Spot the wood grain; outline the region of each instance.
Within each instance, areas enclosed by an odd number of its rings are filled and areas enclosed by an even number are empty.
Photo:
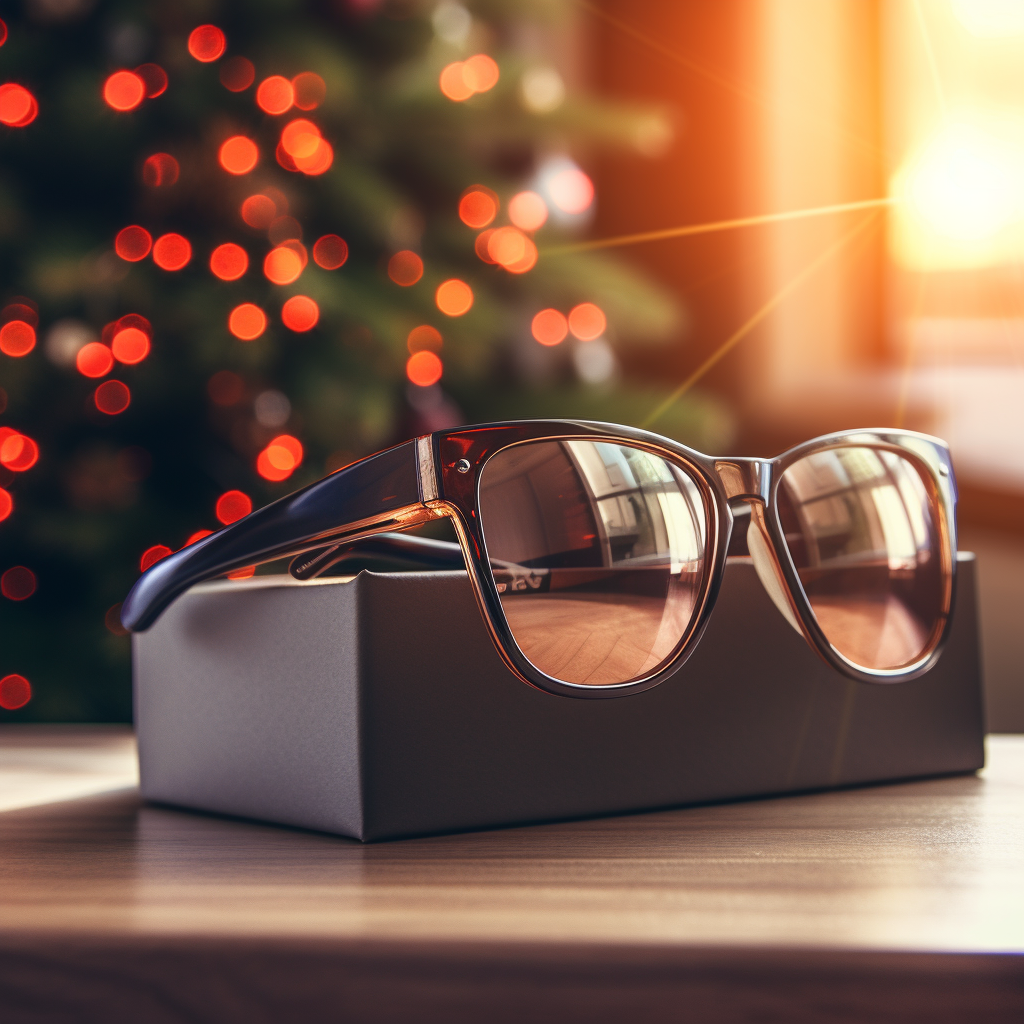
[[[366,845],[343,839],[142,805],[132,790],[0,813],[0,1020],[175,1020],[558,1021],[651,1020],[1024,1020],[1024,957],[1008,955],[1024,951],[1024,737],[991,740],[989,767],[980,775],[612,818]],[[111,730],[103,756],[126,758],[126,734]],[[0,731],[0,750],[11,750],[11,727]]]

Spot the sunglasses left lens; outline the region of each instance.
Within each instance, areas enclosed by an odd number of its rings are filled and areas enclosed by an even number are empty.
[[[485,546],[508,625],[519,648],[536,668],[559,681],[596,686],[616,685],[647,678],[669,660],[691,628],[706,568],[707,512],[698,486],[686,471],[660,457],[627,445],[579,440],[529,442],[498,452],[485,463],[479,482],[479,505]]]

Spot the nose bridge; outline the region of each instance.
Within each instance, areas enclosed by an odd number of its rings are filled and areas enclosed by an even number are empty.
[[[736,500],[766,504],[770,485],[770,462],[754,458],[732,458],[716,460],[715,468],[725,488],[727,499],[730,503]]]

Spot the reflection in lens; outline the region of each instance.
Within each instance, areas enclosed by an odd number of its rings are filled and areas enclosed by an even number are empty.
[[[673,653],[690,627],[703,578],[707,515],[699,489],[687,472],[655,455],[625,445],[587,441],[539,441],[502,450],[486,462],[481,476],[479,504],[486,548],[506,618],[518,646],[534,666],[553,678],[576,684],[613,685],[652,675]]]
[[[864,447],[846,447],[807,456],[788,468],[781,479],[778,495],[779,514],[789,550],[818,623],[831,644],[850,661],[866,669],[894,669],[916,661],[931,646],[945,616],[947,600],[934,502],[918,470],[907,460],[892,452]]]

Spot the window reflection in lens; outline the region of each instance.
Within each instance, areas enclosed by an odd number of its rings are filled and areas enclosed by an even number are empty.
[[[815,616],[830,643],[851,662],[868,669],[893,669],[916,661],[929,647],[944,621],[946,599],[934,503],[917,469],[907,460],[892,452],[864,447],[848,447],[806,456],[784,472],[778,491],[778,508],[786,541]]]
[[[485,465],[480,482],[480,513],[487,552],[508,624],[519,647],[534,666],[553,678],[577,684],[612,685],[650,676],[671,656],[691,624],[703,576],[707,517],[698,487],[686,472],[655,455],[625,445],[587,441],[545,441],[522,444],[495,454]]]

